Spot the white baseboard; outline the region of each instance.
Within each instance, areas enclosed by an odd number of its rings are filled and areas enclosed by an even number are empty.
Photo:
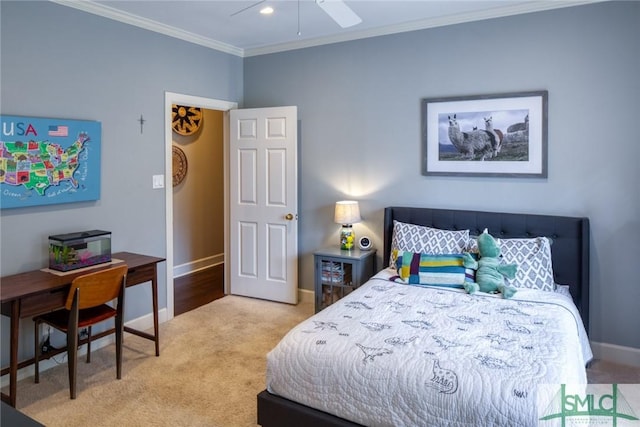
[[[174,266],[173,271],[173,277],[175,278],[207,268],[220,264],[224,262],[224,253],[208,257],[182,264]]]
[[[153,315],[150,313],[125,323],[126,325],[135,329],[144,331],[153,328]],[[43,372],[62,363],[66,364],[67,360],[67,353],[63,352],[50,359],[40,360],[39,367],[40,372]],[[115,342],[115,336],[112,334],[92,342],[92,352]],[[34,376],[35,372],[33,364],[18,370],[17,376],[18,381]],[[164,323],[167,319],[167,310],[164,308],[159,311],[158,323]],[[1,380],[0,385],[4,387],[9,385],[9,375],[4,375]],[[79,357],[86,354],[86,346],[84,344],[78,351]],[[149,341],[151,350],[153,347],[153,342]],[[127,333],[125,333],[125,347],[126,345]]]
[[[595,359],[599,359],[611,362],[640,368],[640,349],[612,344],[595,342],[590,342],[593,354]]]
[[[300,288],[298,290],[298,295],[299,303],[315,303],[315,293],[314,291]]]

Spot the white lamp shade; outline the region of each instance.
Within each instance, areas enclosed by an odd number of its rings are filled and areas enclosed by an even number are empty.
[[[361,221],[360,213],[359,209],[359,205],[357,201],[336,201],[334,221],[340,224],[351,224],[356,223]]]

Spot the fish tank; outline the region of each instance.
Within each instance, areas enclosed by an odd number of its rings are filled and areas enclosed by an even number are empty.
[[[103,263],[111,262],[111,232],[100,230],[90,230],[86,231],[49,236],[49,268],[55,270],[64,272]]]

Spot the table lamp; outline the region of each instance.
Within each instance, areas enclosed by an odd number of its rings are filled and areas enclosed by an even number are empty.
[[[334,221],[342,225],[340,236],[340,248],[343,250],[350,250],[354,248],[356,242],[352,224],[361,221],[359,206],[357,201],[336,201]]]

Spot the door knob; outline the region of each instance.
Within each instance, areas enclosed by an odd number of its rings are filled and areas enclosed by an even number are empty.
[[[294,217],[293,214],[289,213],[285,216],[285,219],[290,221],[293,220]]]

